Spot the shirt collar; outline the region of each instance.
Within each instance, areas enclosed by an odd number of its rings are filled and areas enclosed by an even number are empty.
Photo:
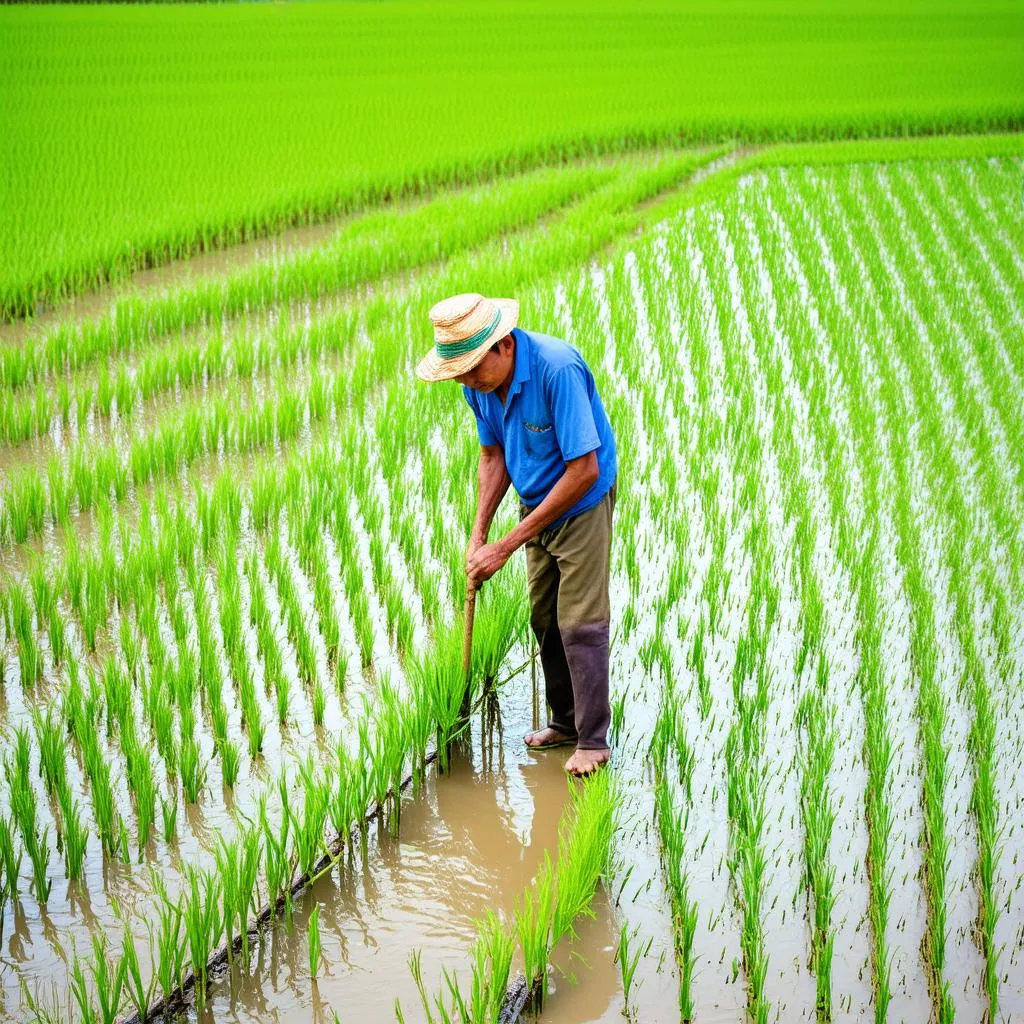
[[[512,332],[516,342],[514,377],[509,389],[508,400],[519,391],[523,383],[530,379],[530,368],[531,344],[527,332],[519,328],[513,328]]]

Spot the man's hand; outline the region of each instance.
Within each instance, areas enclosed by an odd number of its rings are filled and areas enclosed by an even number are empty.
[[[470,560],[478,549],[486,544],[486,539],[475,533],[470,536],[467,548],[465,558],[467,573]]]
[[[505,565],[509,558],[511,553],[501,541],[496,543],[479,545],[467,559],[466,569],[468,578],[477,585],[490,578]]]

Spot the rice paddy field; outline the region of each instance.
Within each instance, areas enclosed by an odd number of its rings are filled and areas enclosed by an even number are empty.
[[[867,8],[824,22],[806,4],[762,25],[739,5],[628,19],[599,4],[572,58],[525,45],[570,8],[443,8],[383,6],[27,9],[4,15],[6,133],[0,381],[0,1021],[187,1021],[1007,1021],[1024,1020],[1024,146],[1021,123],[1020,14],[1011,7],[924,14]],[[463,672],[464,553],[475,506],[478,439],[458,387],[416,383],[411,368],[432,342],[426,311],[438,297],[469,290],[521,299],[521,325],[567,339],[588,359],[616,434],[620,460],[612,566],[612,769],[583,784],[566,781],[563,751],[528,753],[520,737],[547,719],[520,554],[480,591],[469,679]],[[568,60],[565,92],[541,115],[544,89],[456,104],[469,72],[527,78],[561,56]],[[394,76],[423,81],[412,47],[443,50],[455,24],[471,61],[394,118]],[[290,59],[319,32],[304,69],[324,93],[296,123],[282,113],[296,97],[240,70]],[[236,105],[204,116],[173,162],[159,154],[169,118],[194,116],[215,68]],[[330,40],[358,33],[357,91],[333,107]],[[771,52],[785,67],[775,79],[719,75],[712,64]],[[471,135],[466,125],[509,113],[513,132]],[[688,45],[697,56],[669,81],[659,72]],[[628,102],[583,102],[616,86],[635,88]],[[822,74],[861,54],[860,80]],[[381,18],[400,36],[379,64]],[[492,53],[495,23],[521,48]],[[510,499],[495,528],[516,522]]]

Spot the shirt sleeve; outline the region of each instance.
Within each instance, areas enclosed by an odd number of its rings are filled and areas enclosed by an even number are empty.
[[[472,390],[463,384],[463,392],[467,402],[473,412],[475,417],[479,440],[482,446],[492,446],[501,444],[495,436],[493,432],[482,416],[474,400]]]
[[[589,453],[601,445],[583,373],[579,366],[569,365],[559,369],[550,377],[549,398],[556,438],[564,460],[568,461]]]

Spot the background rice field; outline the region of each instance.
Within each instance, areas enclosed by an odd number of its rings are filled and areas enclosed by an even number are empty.
[[[1020,128],[1024,106],[1024,14],[1014,1],[831,4],[816,0],[644,2],[626,9],[609,1],[475,4],[405,1],[384,3],[28,6],[4,11],[0,27],[0,252],[0,316],[20,316],[113,277],[175,257],[455,182],[473,182],[576,156],[656,144],[856,137]]]
[[[99,180],[70,218],[45,213],[62,169],[30,149],[52,137],[23,123],[9,181],[34,197],[10,228],[22,246],[80,231],[94,275],[52,263],[52,292],[32,291],[33,262],[6,247],[18,295],[73,291],[144,262],[194,247],[199,229],[218,242],[346,210],[322,226],[141,275],[7,331],[0,352],[0,719],[0,1017],[113,1021],[165,1001],[163,1020],[420,1020],[454,1012],[445,969],[477,1004],[462,1018],[493,1019],[510,969],[545,980],[541,1020],[1012,1021],[1024,1014],[1022,870],[1024,435],[1024,140],[1015,134],[761,145],[764,138],[1017,125],[1012,8],[971,20],[935,11],[916,63],[883,63],[896,102],[853,82],[854,117],[819,74],[820,95],[799,87],[815,64],[922,19],[866,10],[831,26],[799,9],[774,43],[795,48],[786,83],[715,77],[700,61],[681,72],[708,91],[693,105],[666,86],[620,114],[597,102],[545,120],[522,94],[522,133],[465,152],[407,137],[389,117],[312,204],[265,202],[271,180],[313,186],[309,147],[267,176],[258,158],[235,177],[154,156],[166,96],[198,87],[151,61],[152,137],[99,123],[119,108],[81,92],[91,146],[125,160],[127,245],[115,260],[102,256],[111,190]],[[567,338],[593,368],[621,450],[613,564],[613,771],[601,784],[567,788],[560,753],[527,755],[519,737],[545,715],[530,643],[522,556],[484,588],[478,606],[469,720],[461,715],[463,554],[474,507],[477,440],[458,389],[417,385],[410,368],[431,342],[425,311],[438,296],[465,290],[520,297],[522,325]],[[387,18],[412,39],[422,8],[207,8],[228,33],[217,40],[183,28],[201,15],[185,8],[17,12],[19,90],[61,92],[115,51],[141,19],[166,19],[215,66],[225,89],[243,95],[240,62],[297,50],[309,33]],[[609,35],[613,11],[596,8],[588,28],[604,47],[635,46],[636,63],[603,80],[584,70],[607,55],[582,39],[566,80],[620,85],[691,43],[652,45],[650,21]],[[367,48],[345,69],[386,107],[396,74]],[[721,19],[765,60],[765,41],[732,9],[689,13],[722,47]],[[927,64],[952,38],[976,95],[952,95],[953,65]],[[168,207],[181,176],[219,183],[197,206]],[[77,21],[96,36],[79,63],[56,60]],[[181,245],[139,232],[167,210]],[[270,18],[297,19],[296,35],[253,27]],[[525,29],[520,8],[503,10],[510,40]],[[290,132],[317,139],[317,107]],[[219,144],[199,134],[193,157],[213,160]],[[685,136],[702,145],[636,147]],[[231,48],[233,25],[253,44]],[[260,114],[285,131],[279,107]]]

